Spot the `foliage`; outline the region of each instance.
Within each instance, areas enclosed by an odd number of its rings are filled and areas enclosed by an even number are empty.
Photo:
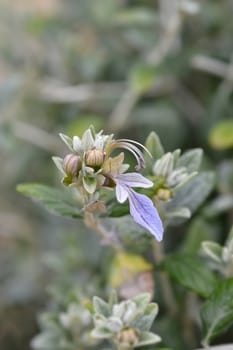
[[[232,343],[232,218],[233,196],[232,127],[232,2],[228,0],[173,0],[142,0],[132,1],[102,0],[71,0],[64,2],[57,0],[19,0],[13,3],[3,0],[0,4],[1,31],[0,98],[1,191],[0,270],[1,285],[0,320],[0,349],[26,350],[30,347],[39,350],[105,349],[126,348],[131,340],[136,347],[140,332],[150,332],[151,345],[141,345],[140,349],[156,350],[191,350],[218,344]],[[159,307],[159,315],[146,330],[123,323],[122,315],[113,321],[122,328],[109,338],[94,339],[91,334],[99,331],[98,316],[103,314],[96,304],[116,306],[115,308],[133,307],[137,320],[143,319],[145,310],[156,310],[154,299]],[[151,297],[144,309],[135,303],[135,298],[142,293],[149,293]],[[107,144],[100,145],[94,137],[102,128],[109,137]],[[120,148],[107,149],[111,141],[125,140]],[[113,308],[103,320],[107,330],[111,325]],[[137,172],[141,186],[135,186],[135,176]],[[22,194],[42,204],[38,207]],[[118,300],[111,293],[112,288],[116,289]],[[56,170],[50,158],[55,155],[53,159],[60,172]],[[162,343],[151,343],[158,339],[158,333]],[[101,181],[111,178],[114,182]],[[62,132],[62,141],[57,135]]]

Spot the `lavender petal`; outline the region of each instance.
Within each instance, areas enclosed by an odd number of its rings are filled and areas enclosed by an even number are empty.
[[[116,197],[118,202],[121,203],[125,202],[125,201],[128,197],[128,191],[126,186],[123,186],[118,183],[117,183],[116,187],[115,191],[116,189]]]
[[[128,196],[130,207],[130,213],[134,219],[136,223],[145,228],[158,240],[156,241],[161,241],[163,237],[163,227],[162,222],[155,207],[154,207],[153,203],[149,198],[144,195],[138,193],[129,188],[128,189]]]
[[[132,173],[120,174],[116,176],[116,179],[118,183],[129,187],[137,187],[148,188],[153,186],[153,182],[149,180],[140,174],[135,172],[136,173]]]

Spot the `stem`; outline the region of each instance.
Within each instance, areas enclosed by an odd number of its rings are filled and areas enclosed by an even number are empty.
[[[196,339],[194,331],[194,325],[193,310],[198,310],[197,303],[196,295],[194,293],[188,292],[185,298],[185,310],[184,315],[182,320],[183,326],[184,331],[183,331],[185,342],[194,348],[195,348],[196,343]]]
[[[116,349],[119,350],[132,350],[135,348],[133,347],[129,347],[123,346],[120,344],[116,343],[115,346],[116,344]]]
[[[93,213],[91,213],[85,212],[84,220],[85,224],[87,227],[92,229],[96,232],[98,233],[101,238],[101,243],[104,245],[108,245],[113,246],[111,247],[117,251],[121,250],[121,245],[119,240],[116,236],[115,232],[113,230],[111,231],[107,230],[101,223],[98,217],[94,216]]]
[[[117,343],[119,342],[115,340],[112,342],[114,346],[114,349],[119,350],[132,350],[135,348],[133,347],[122,346],[120,343]]]
[[[204,350],[209,350],[210,349],[209,346],[208,342],[204,340],[202,343],[203,347]]]
[[[161,32],[159,41],[157,45],[148,52],[142,58],[145,64],[156,66],[159,66],[168,55],[175,47],[176,50],[179,45],[180,30],[182,22],[179,10],[179,0],[159,0],[159,6],[161,21]],[[137,94],[130,86],[126,86],[117,104],[112,112],[110,116],[108,127],[114,132],[120,130],[124,127],[128,120],[130,116],[133,109],[141,97],[141,94]]]
[[[177,307],[176,303],[168,276],[165,272],[161,271],[159,276],[163,293],[164,301],[168,310],[171,315],[175,315],[177,312]],[[164,259],[165,255],[164,254],[163,244],[158,242],[154,241],[153,248],[153,252],[154,258],[157,264],[161,263]]]

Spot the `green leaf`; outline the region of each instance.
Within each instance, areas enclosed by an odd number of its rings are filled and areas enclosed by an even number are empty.
[[[194,219],[189,226],[184,242],[183,246],[183,250],[185,253],[192,254],[199,252],[201,245],[202,241],[213,239],[216,235],[214,231],[212,226],[203,219],[201,217],[197,217],[199,218]]]
[[[178,208],[177,210],[170,212],[166,213],[166,217],[171,218],[189,218],[191,217],[191,213],[189,209],[187,208]]]
[[[197,210],[199,206],[203,203],[210,193],[214,187],[215,177],[214,173],[209,171],[210,172],[203,172],[194,177],[190,182],[183,187],[178,190],[177,191],[173,200],[166,205],[166,207],[169,212],[174,211],[178,208],[183,207],[187,207],[193,214]]]
[[[71,138],[68,136],[62,133],[59,134],[59,135],[63,142],[67,145],[69,149],[73,152],[73,142],[72,138]]]
[[[93,304],[95,312],[96,313],[102,315],[106,317],[109,317],[110,315],[110,309],[109,305],[105,301],[100,298],[96,296],[93,299]]]
[[[52,157],[52,159],[59,171],[64,175],[66,175],[66,174],[63,167],[63,159],[59,157],[54,157],[56,156]]]
[[[107,339],[112,337],[113,336],[112,332],[108,329],[104,327],[100,327],[96,328],[91,331],[91,335],[93,338],[100,339]]]
[[[143,332],[139,334],[138,344],[135,347],[135,348],[141,346],[153,344],[157,343],[161,341],[161,337],[153,333],[149,332]]]
[[[138,308],[143,308],[143,309],[147,306],[151,299],[151,297],[150,293],[144,293],[137,295],[133,298],[132,299],[136,304]],[[143,259],[142,262],[143,264]]]
[[[205,207],[204,211],[204,215],[209,218],[214,218],[219,215],[223,213],[232,209],[233,209],[233,195],[229,194],[224,195],[220,196],[212,201],[209,205]]]
[[[134,328],[140,329],[142,331],[149,331],[154,321],[154,320],[158,313],[158,305],[154,303],[150,303],[146,308],[145,312],[144,310],[144,315],[132,322],[131,325]]]
[[[222,255],[223,249],[218,243],[211,241],[206,241],[202,242],[202,249],[205,254],[215,261],[215,262],[220,263],[222,262]]]
[[[187,168],[188,172],[193,172],[198,170],[200,166],[202,159],[203,153],[202,149],[198,148],[197,149],[193,149],[184,153],[179,159],[177,165],[177,167],[185,167]]]
[[[152,156],[152,160],[146,152],[144,152],[144,155],[147,167],[151,168],[153,162],[159,158],[164,154],[164,150],[159,137],[153,130],[148,136],[145,142],[145,147],[148,149]]]
[[[218,186],[220,190],[221,193],[231,193],[233,186],[233,158],[231,159],[224,159],[218,166],[217,170],[218,182]]]
[[[27,183],[23,184],[19,184],[17,187],[17,191],[38,201],[44,204],[47,209],[52,211],[57,214],[64,216],[69,216],[78,218],[82,217],[82,214],[80,208],[78,208],[77,203],[69,191],[64,191],[59,189],[44,185],[36,183]]]
[[[221,282],[216,288],[211,295],[209,300],[205,303],[201,310],[201,316],[203,328],[203,333],[204,337],[203,344],[208,344],[211,339],[220,334],[226,331],[233,323],[233,278],[226,280]]]
[[[112,310],[114,305],[118,303],[118,298],[117,291],[114,289],[113,289],[110,294],[108,303],[110,310]]]
[[[97,183],[96,178],[92,177],[91,177],[86,176],[82,178],[83,184],[83,185],[85,189],[88,193],[92,194],[94,193],[96,189],[96,185]]]
[[[204,263],[201,259],[195,256],[192,256],[180,254],[175,254],[168,257],[162,264],[162,268],[164,268],[175,281],[180,284],[186,288],[195,292],[203,297],[208,297],[216,285],[217,280],[216,280],[215,276]]]
[[[49,331],[45,331],[41,333],[33,338],[31,342],[31,347],[35,350],[45,350],[52,349],[57,342],[57,338],[58,334],[55,334]]]
[[[110,204],[109,203],[108,212],[109,217],[119,217],[124,216],[128,214],[129,214],[129,206],[128,202],[122,203],[124,204],[119,204],[119,203],[115,201],[114,203]]]
[[[223,120],[215,125],[211,130],[209,136],[209,142],[212,147],[216,149],[223,150],[228,149],[233,147],[233,120]]]

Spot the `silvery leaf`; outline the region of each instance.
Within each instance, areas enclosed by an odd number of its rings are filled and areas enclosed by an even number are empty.
[[[110,308],[108,304],[103,300],[100,298],[96,296],[93,299],[93,304],[95,313],[102,315],[106,317],[109,317],[110,315]]]
[[[161,337],[153,333],[149,332],[142,332],[141,334],[140,332],[138,343],[135,347],[143,346],[157,343],[161,341]]]

